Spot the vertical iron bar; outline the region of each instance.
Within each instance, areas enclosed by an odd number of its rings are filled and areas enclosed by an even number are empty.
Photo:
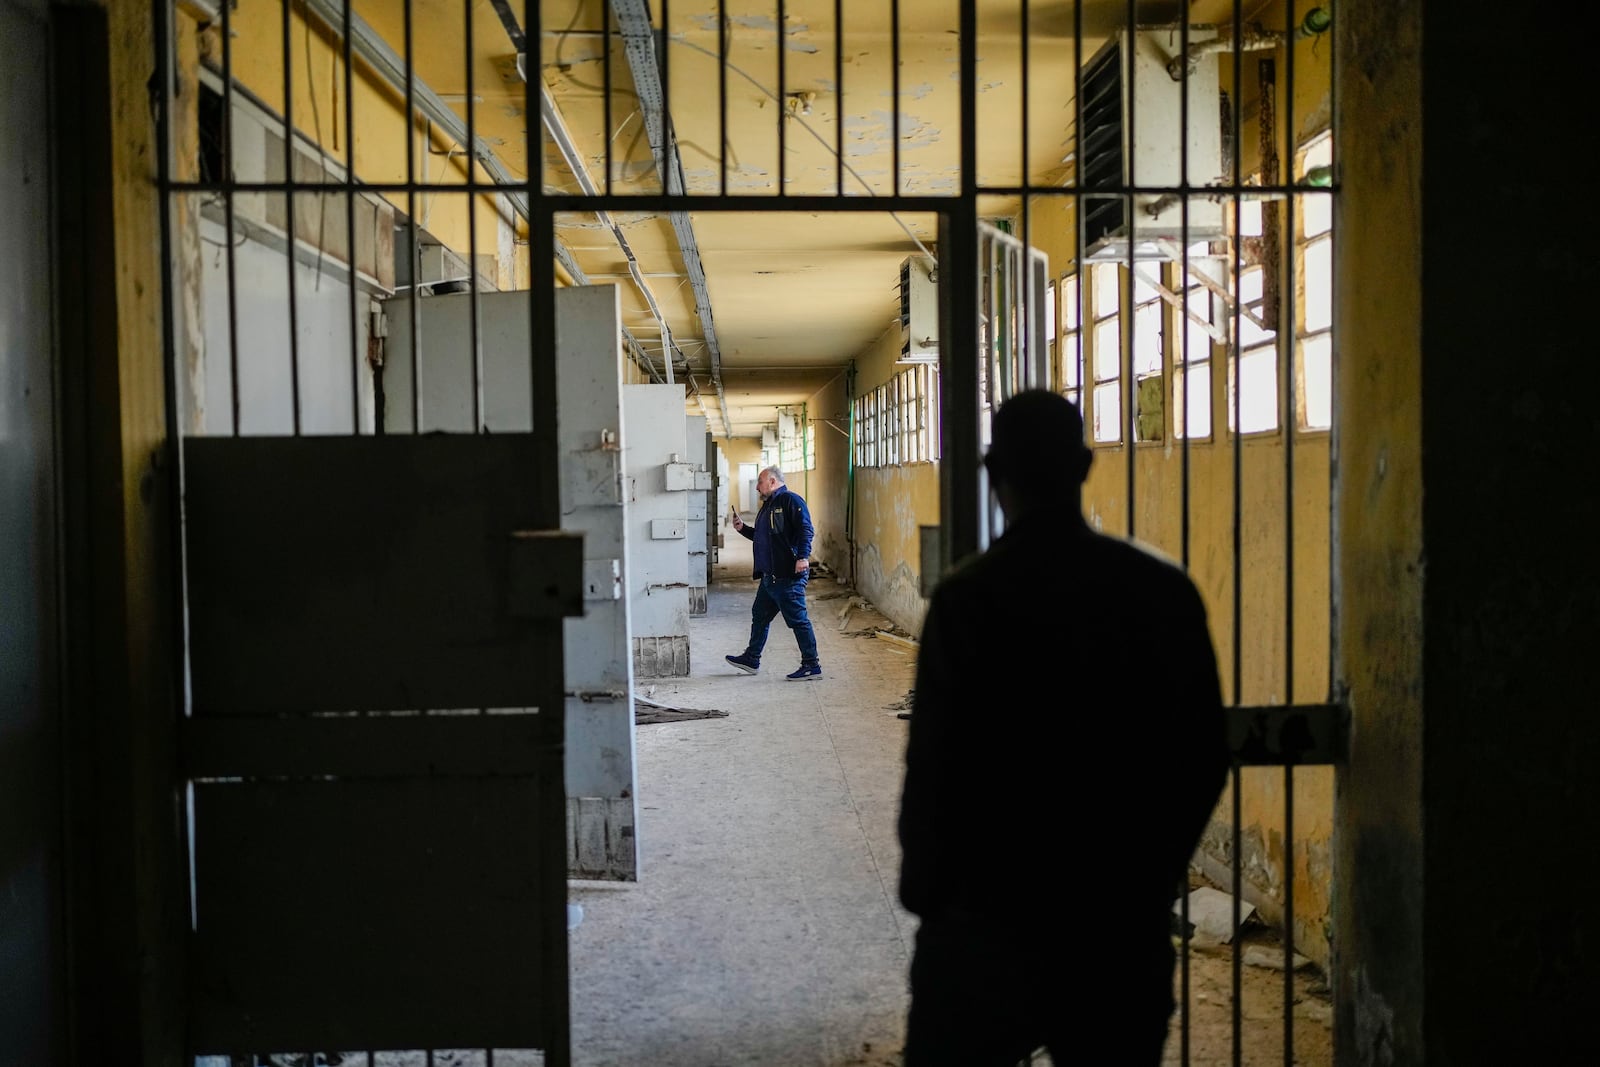
[[[1241,276],[1242,242],[1240,219],[1242,212],[1241,176],[1242,158],[1242,76],[1240,68],[1243,52],[1240,47],[1243,29],[1242,0],[1232,0],[1232,35],[1233,123],[1229,134],[1234,141],[1231,152],[1234,219],[1232,253],[1233,328],[1229,340],[1231,383],[1233,487],[1232,500],[1232,697],[1234,706],[1242,705],[1242,465],[1243,435],[1241,415],[1242,355],[1239,339],[1242,322]],[[1240,795],[1241,775],[1236,767],[1232,779],[1232,894],[1233,928],[1236,935],[1240,919],[1242,810]],[[1242,958],[1236,938],[1231,956],[1232,1062],[1235,1067],[1242,1066]]]
[[[413,433],[422,434],[422,386],[421,373],[420,260],[418,244],[416,170],[416,118],[414,56],[414,0],[403,0],[403,24],[405,59],[407,220],[408,234],[407,256],[410,285],[408,309],[411,349],[410,365]],[[430,146],[424,141],[424,152]]]
[[[544,194],[543,132],[535,120],[534,76],[525,83],[525,154],[528,161],[529,342],[531,431],[537,455],[558,456],[556,375],[555,214]],[[558,898],[547,907],[540,926],[545,946],[540,979],[543,989],[567,990],[569,964],[565,904]],[[538,698],[547,708],[561,708],[564,644],[559,620],[539,633],[539,661],[533,667],[541,681]],[[570,1011],[565,994],[549,1005],[544,1028],[544,1061],[547,1067],[571,1067]],[[539,474],[534,518],[538,529],[555,530],[560,526],[559,483],[553,458]],[[566,801],[560,752],[563,737],[559,713],[555,720],[555,756],[544,761],[538,804],[559,812]],[[565,869],[565,838],[561,834],[545,835],[538,845],[544,870],[560,872]],[[524,0],[528,38],[536,42],[543,42],[541,0]]]
[[[1132,539],[1137,531],[1136,472],[1138,431],[1135,419],[1137,383],[1134,357],[1137,326],[1137,283],[1134,275],[1137,197],[1134,192],[1137,187],[1136,161],[1137,75],[1136,65],[1137,43],[1136,0],[1127,0],[1126,46],[1124,50],[1126,103],[1124,155],[1127,187],[1125,198],[1127,241],[1127,262],[1126,285],[1118,290],[1127,298],[1122,312],[1127,324],[1121,357],[1124,362],[1124,432],[1126,436],[1126,534]]]
[[[1233,887],[1231,898],[1231,1004],[1232,1060],[1234,1067],[1242,1067],[1242,949],[1238,942],[1238,934],[1242,920],[1239,888],[1242,878],[1241,839],[1242,806],[1241,799],[1242,771],[1236,764],[1231,771],[1231,790],[1232,806],[1231,876]]]
[[[1189,84],[1187,76],[1180,83],[1180,128],[1183,132],[1180,149],[1180,185],[1185,191],[1181,204],[1181,226],[1182,244],[1179,282],[1183,296],[1181,303],[1179,351],[1182,355],[1184,369],[1182,395],[1178,402],[1184,426],[1180,463],[1180,538],[1182,567],[1187,574],[1191,566],[1191,518],[1192,496],[1191,440],[1193,435],[1190,406],[1192,371],[1187,344],[1190,333],[1189,300],[1190,200],[1187,194],[1189,169],[1188,160]],[[1181,929],[1180,1065],[1189,1067],[1191,1060],[1191,1001],[1192,995],[1190,915],[1188,886],[1185,878],[1180,905]],[[1189,21],[1185,19],[1180,22],[1180,55],[1188,56],[1190,47]],[[1206,291],[1209,323],[1210,292]],[[1208,390],[1208,417],[1211,410]]]
[[[1032,380],[1031,372],[1033,351],[1044,340],[1034,335],[1034,308],[1043,295],[1037,293],[1029,253],[1031,246],[1031,183],[1029,125],[1029,59],[1030,1],[1022,0],[1020,11],[1020,27],[1021,135],[1020,140],[1022,197],[1020,226],[1022,245],[1020,255],[1023,301],[1023,329],[1019,332],[1023,343],[1021,362],[1023,371],[1021,378],[1026,386],[1036,386],[1041,383]]]
[[[241,397],[238,343],[237,288],[235,245],[235,217],[233,149],[233,107],[232,36],[229,3],[221,4],[223,71],[222,174],[217,177],[223,184],[225,227],[224,239],[226,264],[229,345],[232,435],[241,436]]]
[[[286,247],[288,298],[288,321],[293,433],[297,437],[301,434],[302,412],[298,350],[298,325],[296,276],[297,258],[297,234],[295,182],[295,164],[296,160],[293,98],[294,88],[292,53],[292,4],[284,3],[282,7],[281,34],[282,58],[284,154],[285,180],[290,190],[286,193]]]
[[[467,190],[465,195],[467,212],[469,300],[469,335],[472,381],[471,433],[482,433],[486,430],[483,406],[483,359],[480,328],[477,215],[479,200],[477,189],[477,164],[478,152],[475,128],[474,79],[473,69],[475,36],[474,0],[464,0],[465,78],[467,141],[465,158]],[[530,116],[530,121],[537,121],[537,116]]]
[[[352,27],[352,0],[343,0],[342,37],[344,95],[346,168],[344,196],[345,200],[351,356],[352,416],[352,435],[360,435],[360,368],[358,303],[357,299],[358,275],[355,234],[355,193],[356,171],[354,151]]]
[[[844,196],[844,130],[845,122],[843,72],[843,49],[844,43],[843,0],[834,0],[835,44],[834,69],[835,118],[836,122],[835,144],[836,196]]]
[[[784,0],[777,0],[776,39],[777,54],[778,126],[778,182],[777,193],[780,197],[787,195],[786,167],[787,121],[790,116],[790,103],[786,88],[786,16]]]
[[[900,0],[891,0],[891,47],[892,81],[891,101],[892,117],[892,181],[891,196],[899,196],[901,191],[901,157],[900,112],[901,103],[900,82],[901,49],[900,34]],[[963,127],[963,136],[976,136],[975,127],[970,131]],[[973,77],[977,74],[974,68]]]
[[[1078,326],[1075,332],[1075,350],[1073,357],[1077,366],[1078,402],[1079,413],[1085,424],[1084,429],[1086,447],[1092,447],[1093,432],[1086,414],[1092,393],[1086,381],[1087,368],[1084,339],[1086,317],[1088,274],[1084,262],[1084,237],[1083,214],[1085,201],[1082,192],[1083,58],[1083,0],[1073,0],[1073,140],[1071,185],[1073,198],[1073,268],[1076,276],[1075,293]]]
[[[984,355],[986,363],[988,390],[987,400],[992,410],[997,408],[1004,394],[1004,386],[999,376],[1002,350],[1003,324],[1000,319],[998,290],[1000,285],[999,255],[998,244],[991,235],[986,234],[981,240],[987,251],[985,265],[987,284],[984,290],[987,327],[984,336]]]
[[[1333,704],[1340,685],[1340,624],[1342,570],[1339,564],[1339,541],[1340,520],[1338,478],[1340,448],[1338,376],[1340,363],[1337,339],[1340,329],[1339,316],[1334,314],[1330,323],[1330,355],[1329,508],[1330,547],[1328,569],[1330,604],[1328,623],[1327,700]],[[1342,129],[1339,81],[1338,32],[1326,32],[1328,55],[1329,98],[1332,102],[1329,166],[1333,175],[1339,174],[1338,157],[1340,149],[1338,131]],[[1324,193],[1329,199],[1332,248],[1329,261],[1337,265],[1340,240],[1339,196],[1336,182]],[[1338,274],[1335,268],[1330,285],[1330,299],[1336,298]]]
[[[978,548],[978,409],[977,378],[978,336],[976,280],[979,274],[977,235],[976,70],[977,0],[959,0],[959,61],[961,151],[960,195],[942,220],[941,249],[949,247],[948,269],[941,270],[941,305],[950,324],[951,344],[941,346],[941,391],[945,460],[941,465],[942,524],[948,535],[944,540],[941,563],[947,566]]]
[[[673,176],[677,169],[673,161],[675,140],[672,130],[670,103],[670,39],[669,35],[670,17],[669,0],[660,0],[662,26],[660,31],[659,62],[661,93],[661,119],[660,123],[661,151],[658,167],[663,193],[669,195],[683,190],[674,188]],[[666,357],[667,365],[671,365],[670,351]]]
[[[611,31],[612,14],[609,3],[601,3],[602,68],[602,94],[605,173],[604,178],[604,189],[607,196],[613,195],[613,180],[612,139],[614,135],[612,94],[613,62],[612,52],[614,42]],[[525,52],[524,71],[536,69],[532,66],[535,57]],[[534,41],[529,47],[542,50],[542,42]],[[719,0],[719,14],[722,5],[726,0]],[[725,79],[722,90],[725,95]],[[531,115],[527,121],[535,121]]]
[[[732,33],[727,17],[726,0],[717,0],[718,56],[719,147],[718,152],[720,171],[720,196],[728,196],[728,134],[727,130],[728,104],[727,76],[729,53],[732,41]]]
[[[1188,342],[1192,327],[1189,312],[1189,262],[1191,207],[1189,195],[1189,79],[1186,72],[1179,84],[1180,112],[1180,163],[1179,186],[1183,192],[1180,205],[1181,250],[1178,283],[1181,294],[1177,353],[1181,354],[1184,369],[1182,395],[1177,401],[1184,428],[1180,458],[1180,550],[1182,567],[1187,575],[1191,567],[1191,477],[1191,442],[1193,431],[1189,402],[1193,367],[1189,359]],[[1181,950],[1180,971],[1180,1067],[1189,1067],[1191,1060],[1191,1024],[1190,1007],[1192,988],[1188,880],[1185,876],[1180,903]],[[1191,44],[1189,19],[1183,18],[1179,27],[1179,55],[1188,58]],[[1210,291],[1206,291],[1209,324]]]
[[[1287,323],[1284,448],[1285,462],[1285,702],[1295,703],[1295,555],[1294,546],[1295,524],[1295,441],[1299,426],[1296,382],[1299,342],[1298,309],[1296,300],[1299,244],[1296,227],[1296,198],[1292,193],[1285,198],[1285,240],[1290,254],[1279,259],[1287,263],[1290,276],[1279,288],[1286,305],[1279,319],[1280,339]],[[1292,761],[1285,766],[1284,895],[1284,970],[1283,1051],[1285,1067],[1293,1067],[1294,941],[1294,772]],[[1284,148],[1288,154],[1287,175],[1291,186],[1299,184],[1295,176],[1296,155],[1294,78],[1296,10],[1295,0],[1287,0],[1285,46],[1286,75],[1284,117]]]

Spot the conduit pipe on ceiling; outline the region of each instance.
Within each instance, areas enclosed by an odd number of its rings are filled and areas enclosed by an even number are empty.
[[[680,195],[685,191],[681,157],[665,106],[665,95],[656,54],[657,35],[651,23],[648,0],[610,0],[621,36],[663,191],[669,196]],[[668,218],[676,236],[694,297],[702,334],[709,354],[711,376],[718,398],[727,437],[733,434],[721,377],[720,351],[702,259],[689,215],[686,211],[668,212]]]
[[[612,235],[625,258],[629,275],[644,298],[662,333],[666,383],[674,384],[672,353],[682,354],[675,342],[663,312],[626,238],[611,212],[599,211],[596,216]],[[598,196],[599,190],[589,173],[562,116],[541,80],[539,87],[542,122],[585,195]],[[517,69],[526,82],[524,53],[518,55]]]

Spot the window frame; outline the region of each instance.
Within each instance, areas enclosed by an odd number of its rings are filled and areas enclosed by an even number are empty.
[[[1333,419],[1333,363],[1337,353],[1333,337],[1332,290],[1332,263],[1335,250],[1335,233],[1330,209],[1325,227],[1307,235],[1306,223],[1309,212],[1296,209],[1295,261],[1296,313],[1294,353],[1295,365],[1293,407],[1295,431],[1300,435],[1331,434]],[[1314,250],[1324,246],[1328,249],[1328,322],[1313,329],[1306,325],[1310,304],[1307,263]],[[1328,422],[1324,425],[1313,425],[1309,417],[1307,348],[1325,342],[1327,346],[1326,369]],[[1295,171],[1297,184],[1304,181],[1311,166],[1332,162],[1333,135],[1331,130],[1325,130],[1307,140],[1295,153]],[[1296,193],[1297,206],[1304,204],[1308,197],[1327,198],[1331,209],[1331,192]]]
[[[1096,263],[1090,265],[1090,357],[1087,362],[1085,387],[1091,397],[1091,423],[1090,442],[1092,447],[1120,447],[1125,441],[1127,428],[1122,425],[1123,405],[1122,401],[1123,337],[1122,313],[1123,307],[1124,267],[1119,263]],[[1101,341],[1105,326],[1114,326],[1115,343],[1110,346],[1115,374],[1101,375]],[[1116,431],[1115,436],[1102,436],[1102,395],[1114,391],[1114,401],[1108,408],[1115,413]],[[1114,306],[1102,314],[1100,299],[1102,285],[1113,285],[1116,295]]]

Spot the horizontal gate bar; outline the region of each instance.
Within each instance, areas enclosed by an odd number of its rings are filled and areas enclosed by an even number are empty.
[[[1235,763],[1242,766],[1319,765],[1340,763],[1344,759],[1347,709],[1338,704],[1283,706],[1246,706],[1225,708],[1230,750]]]
[[[255,779],[465,777],[534,776],[561,757],[561,707],[551,715],[478,713],[416,715],[334,715],[273,718],[185,719],[181,731],[183,770],[187,779]]]

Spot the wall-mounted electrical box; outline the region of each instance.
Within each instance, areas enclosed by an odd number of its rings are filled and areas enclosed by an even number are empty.
[[[670,462],[664,465],[665,491],[686,491],[693,488],[695,468],[690,464],[681,462]]]
[[[1192,26],[1187,37],[1192,52],[1187,64],[1181,55],[1182,35],[1178,28],[1117,32],[1086,65],[1082,75],[1079,183],[1088,194],[1097,189],[1170,188],[1185,184],[1185,145],[1187,149],[1187,185],[1197,189],[1224,181],[1217,53],[1194,54],[1193,47],[1216,38],[1215,29]],[[1163,192],[1085,196],[1081,220],[1086,261],[1170,260],[1182,245],[1220,239],[1225,235],[1222,198],[1200,194],[1188,197],[1187,218],[1181,196]]]
[[[939,331],[937,270],[935,260],[925,256],[912,256],[901,263],[899,282],[899,297],[901,336],[901,350],[899,362],[937,362],[939,357]]]
[[[675,518],[657,518],[651,520],[651,540],[678,539],[684,539],[686,535],[687,520]]]

